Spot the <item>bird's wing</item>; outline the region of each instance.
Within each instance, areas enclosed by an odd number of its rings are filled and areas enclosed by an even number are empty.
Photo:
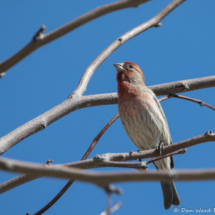
[[[163,110],[161,105],[160,104],[160,103],[155,95],[153,97],[156,104],[162,115],[163,116],[166,127],[168,130],[168,132],[170,140],[170,144],[172,144],[172,139],[170,133],[168,124]],[[172,156],[170,157],[171,159],[171,168],[174,168],[174,161]]]
[[[172,144],[172,139],[170,133],[169,128],[166,117],[165,116],[164,112],[160,104],[160,103],[155,95],[154,94],[154,98],[153,96],[155,102],[163,117],[165,124],[165,125],[168,130],[170,140],[170,144]]]

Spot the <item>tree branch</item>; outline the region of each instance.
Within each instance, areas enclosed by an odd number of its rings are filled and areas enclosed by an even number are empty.
[[[81,26],[99,17],[112,12],[123,9],[133,7],[137,7],[142,4],[150,0],[122,0],[124,1],[119,1],[99,7],[81,16],[61,27],[45,35],[43,33],[45,29],[44,26],[41,27],[33,38],[31,42],[28,44],[22,49],[11,57],[1,63],[0,64],[0,74],[6,71],[26,57],[34,51],[44,45],[51,42]]]
[[[160,101],[160,102],[173,97],[176,98],[182,99],[194,102],[200,105],[201,106],[205,106],[215,111],[215,107],[212,106],[204,102],[203,102],[200,100],[188,97],[180,95],[172,94],[169,95],[164,97],[158,100]]]
[[[100,155],[97,155],[93,158],[87,160],[74,162],[65,164],[63,166],[76,168],[83,169],[98,168],[103,167],[107,167],[108,162],[127,161],[142,159],[159,156],[159,152],[155,149],[150,149],[152,150],[147,150],[139,152],[125,153],[108,153]],[[215,134],[214,134],[209,131],[202,135],[195,137],[176,143],[169,146],[164,146],[163,149],[163,155],[165,155],[181,149],[193,146],[201,143],[215,141]],[[0,184],[0,194],[1,194],[10,190],[25,183],[26,183],[38,178],[38,176],[30,175],[23,174],[10,180]],[[62,166],[60,165],[53,165],[56,166]]]
[[[80,96],[86,91],[86,88],[91,77],[95,71],[112,53],[118,48],[126,42],[139,34],[153,27],[158,27],[161,20],[163,19],[171,12],[182,3],[186,0],[174,0],[161,11],[156,15],[152,18],[144,23],[129,31],[117,39],[102,52],[88,67],[83,74],[78,86],[74,92],[69,96],[72,97],[75,95]]]
[[[60,197],[64,194],[73,183],[74,182],[73,180],[69,180],[67,183],[60,191],[51,201],[38,211],[33,215],[40,215],[42,214],[49,209],[52,205],[56,203]],[[82,158],[82,161],[87,159],[87,158],[93,149],[96,145],[103,134],[116,119],[118,118],[119,114],[117,114],[117,115],[113,117],[99,133],[94,139],[91,144]]]
[[[93,141],[85,154],[82,159],[82,160],[86,160],[86,159],[89,155],[103,134],[111,125],[119,116],[119,113],[115,115],[109,122],[100,132]],[[33,215],[40,215],[50,208],[66,191],[73,183],[74,182],[73,180],[69,180],[69,181],[60,191],[50,202],[37,212]],[[206,106],[215,110],[213,107],[207,104],[202,102],[202,101],[179,95],[172,94],[170,95],[159,99],[159,101],[162,101],[172,97],[177,97],[188,100],[193,101],[202,105],[204,104]],[[141,168],[146,168],[146,164],[145,164],[141,162],[136,168],[140,169]],[[118,162],[118,167],[128,167],[124,162],[122,166],[122,163]],[[106,162],[106,165],[111,165],[112,161],[108,162],[110,163]],[[158,156],[157,160],[162,158]],[[147,163],[153,162],[153,160],[151,160]],[[117,162],[114,162],[114,165],[117,165]],[[163,156],[169,156],[169,154],[165,155]],[[134,165],[135,166],[137,166],[136,162]],[[129,163],[129,167],[131,165],[131,163]],[[173,151],[172,155],[174,153]],[[104,165],[104,162],[103,163]]]
[[[22,140],[35,133],[43,129],[60,118],[76,110],[86,107],[101,105],[112,104],[117,103],[117,94],[110,94],[87,96],[82,96],[85,91],[89,81],[93,73],[110,54],[128,40],[142,32],[152,27],[156,27],[160,26],[160,22],[154,18],[158,18],[160,13],[160,20],[164,18],[169,13],[185,0],[174,0],[171,4],[153,18],[147,22],[128,32],[115,41],[94,60],[91,65],[87,68],[82,77],[77,88],[66,101],[13,131],[4,137],[0,139],[0,155]],[[80,174],[81,172],[76,172],[78,169],[70,169],[57,165],[50,170],[52,171],[45,171],[44,167],[18,162],[14,167],[14,160],[0,159],[0,168],[11,171],[30,173],[16,177],[14,181],[18,184],[44,176],[51,176],[63,178],[70,178],[70,181],[78,180],[93,183],[103,187],[110,183],[114,182],[144,180],[153,180],[148,178],[154,178],[154,180],[161,180],[165,181],[181,179],[178,180],[202,180],[215,179],[215,170],[194,172],[191,174],[184,171],[178,172],[162,172],[156,175],[153,172],[147,175],[136,175],[137,179],[132,177],[133,173],[113,174],[115,173],[106,174],[107,180],[101,183],[101,178],[102,174],[92,173]],[[43,34],[45,27],[41,27],[27,46],[9,59],[0,64],[0,77],[3,76],[5,71],[20,61],[25,57],[38,48],[46,44],[44,38],[49,36],[51,41],[69,32],[68,27],[70,23],[46,35]],[[91,159],[87,160],[85,164],[76,162],[68,164],[64,164],[64,166],[70,166],[74,167],[79,165],[94,166],[93,168],[104,166],[135,168],[139,167],[141,163],[125,163],[117,162],[110,160],[115,158],[120,160],[125,159],[123,155],[128,153],[118,153],[121,155],[110,154],[98,155]],[[200,83],[201,84],[191,83],[191,87],[188,82],[191,80],[176,83],[172,86],[168,84],[169,89],[171,88],[170,94],[180,89],[180,92],[185,92],[190,90],[210,87],[214,86],[215,76],[205,78],[203,85],[201,78]],[[187,144],[191,146],[199,143],[203,140],[213,141],[215,136],[210,132],[206,132],[204,135],[190,139],[189,143],[185,141],[181,141],[179,145],[175,144],[170,146],[165,147],[166,151],[170,150],[170,151]],[[103,6],[94,10],[94,13],[98,12],[96,17],[92,14],[92,11],[74,21],[83,21],[84,16],[91,14],[93,18],[88,17],[83,24],[102,15],[105,9],[106,13],[112,12],[112,11],[107,12],[110,8],[106,8]],[[186,99],[197,103],[203,106],[207,106],[215,111],[213,107],[199,100],[195,100],[187,97],[175,95],[171,95],[167,98],[176,97]],[[125,2],[128,3],[133,2],[141,4],[144,0],[125,0],[105,6],[112,6],[113,11],[117,8],[113,5],[115,4],[123,6]],[[154,91],[158,90],[158,94],[169,90],[159,84],[160,88],[156,90],[156,86],[151,87]],[[42,44],[29,52],[28,47],[31,43],[35,45]],[[142,158],[145,156],[152,156],[153,153],[158,154],[156,150],[148,150],[148,155],[144,154]],[[11,186],[10,181],[3,183],[6,189]],[[130,157],[140,156],[140,153],[130,153]],[[2,71],[2,65],[7,67],[9,64],[9,67]],[[56,38],[52,38],[53,34]],[[14,60],[18,60],[14,64]],[[175,177],[176,179],[169,179]],[[141,30],[141,26],[144,28]],[[163,156],[169,156],[168,154]],[[103,10],[98,10],[102,8]],[[161,159],[160,157],[156,159]]]
[[[84,155],[82,159],[82,160],[86,160],[89,155],[90,154],[92,150],[98,142],[101,137],[105,132],[113,123],[114,121],[115,123],[115,120],[119,117],[119,113],[117,113],[105,126],[94,139],[90,146]]]
[[[85,107],[101,105],[117,103],[117,94],[109,94],[89,96],[85,96],[81,97],[77,96],[83,93],[90,78],[94,71],[102,62],[100,58],[101,56],[103,60],[115,50],[111,50],[113,51],[108,55],[105,50],[102,55],[95,60],[97,66],[93,66],[92,63],[85,72],[79,84],[74,93],[75,96],[71,99],[68,99],[59,105],[55,107],[43,114],[23,125],[6,135],[0,139],[0,155],[1,155],[18,143],[29,136],[37,132],[42,130],[52,123],[64,116],[74,111]],[[122,44],[131,38],[128,34],[135,36],[143,31],[148,29],[149,27],[156,26],[159,22],[162,19],[175,8],[185,0],[175,0],[171,3],[158,14],[147,22],[130,31],[117,40]],[[170,84],[170,88],[174,91],[170,93],[176,93],[174,88],[184,92],[186,91],[190,91],[192,87],[196,89],[200,84],[201,86],[200,88],[210,87],[215,85],[215,76],[210,77],[204,78],[201,80],[197,79],[195,80],[199,83],[189,87],[189,80],[185,82],[177,82],[175,87]],[[155,87],[155,91],[159,92],[159,89],[156,89],[156,85],[151,87]],[[40,36],[43,30],[43,29],[38,31]],[[165,88],[164,84],[161,88]],[[166,91],[163,89],[161,89],[161,91]],[[109,46],[113,48],[113,45]],[[203,85],[202,80],[204,83]],[[101,61],[101,63],[98,62]]]
[[[67,99],[67,100],[32,120],[19,127],[8,134],[0,138],[0,155],[4,154],[8,150],[24,139],[44,129],[49,125],[70,113],[83,108],[96,106],[103,105],[117,104],[118,100],[117,93],[110,93],[108,94],[102,94],[86,96],[79,97],[75,97],[71,99]],[[157,96],[174,93],[188,92],[189,91],[211,87],[215,87],[215,76],[193,79],[174,82],[152,86],[148,87],[155,92]]]
[[[75,168],[61,167],[56,167],[58,166],[47,168],[40,165],[9,159],[4,158],[0,158],[0,169],[8,171],[15,172],[31,174],[41,177],[43,176],[60,178],[63,179],[69,179],[81,181],[95,184],[101,187],[104,187],[111,183],[119,182],[138,181],[186,181],[209,180],[215,180],[215,169],[209,170],[190,170],[172,171],[170,172],[165,170],[142,172],[98,172],[94,172],[92,171],[88,172],[79,170]]]

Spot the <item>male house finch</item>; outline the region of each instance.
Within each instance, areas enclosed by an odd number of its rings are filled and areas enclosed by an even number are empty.
[[[136,146],[142,150],[152,149],[159,147],[161,143],[168,145],[172,144],[172,141],[168,126],[167,121],[160,103],[153,92],[153,91],[146,87],[143,74],[140,68],[135,64],[131,62],[127,62],[123,63],[118,63],[114,64],[117,71],[118,91],[118,108],[121,121],[125,130],[127,134],[131,140]],[[173,181],[171,182],[161,182],[162,192],[163,192],[164,204],[165,209],[169,209],[173,205],[180,205],[180,200],[178,195]],[[172,170],[170,169],[174,167],[173,157],[168,157],[154,162],[155,167],[158,169]]]

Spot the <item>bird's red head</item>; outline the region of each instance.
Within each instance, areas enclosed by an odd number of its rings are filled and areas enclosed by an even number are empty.
[[[140,84],[145,85],[144,76],[141,70],[138,65],[135,64],[131,62],[126,62],[122,63],[118,63],[114,64],[115,67],[117,71],[117,76],[118,86],[124,83],[124,84],[128,85],[133,85]]]

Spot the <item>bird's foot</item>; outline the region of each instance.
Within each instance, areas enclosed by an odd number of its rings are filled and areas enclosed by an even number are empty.
[[[141,162],[143,161],[139,158],[138,161]],[[137,152],[141,152],[142,151],[138,149]]]
[[[158,151],[160,156],[162,156],[163,150],[164,142],[160,142],[159,145],[156,150]]]

